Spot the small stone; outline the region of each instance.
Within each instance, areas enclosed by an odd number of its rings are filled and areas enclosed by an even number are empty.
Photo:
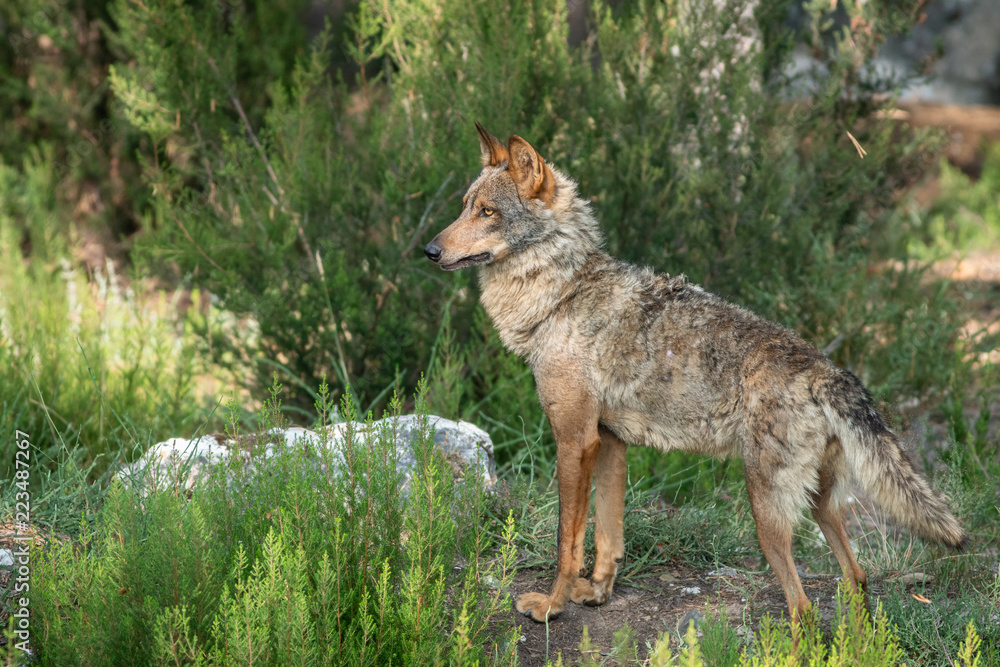
[[[0,567],[9,567],[15,565],[13,554],[11,550],[5,549],[0,549]]]
[[[698,610],[690,610],[682,617],[678,623],[677,628],[678,633],[683,637],[687,633],[689,626],[693,625],[696,631],[697,630],[703,618],[701,614]]]

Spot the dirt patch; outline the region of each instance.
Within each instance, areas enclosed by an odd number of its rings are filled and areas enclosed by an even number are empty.
[[[635,631],[641,659],[647,655],[646,643],[653,644],[662,633],[671,634],[671,647],[675,650],[681,646],[680,636],[686,629],[690,619],[725,613],[732,628],[741,636],[756,626],[764,613],[776,618],[788,616],[785,601],[780,585],[772,574],[748,574],[729,568],[707,571],[678,567],[653,571],[637,585],[616,586],[611,600],[599,607],[588,607],[570,603],[559,617],[549,623],[547,638],[545,624],[536,623],[511,609],[515,625],[520,625],[519,664],[528,667],[545,666],[547,656],[554,662],[560,653],[566,665],[575,664],[582,656],[578,648],[586,625],[592,643],[604,657],[611,651],[614,633],[627,624]],[[802,584],[810,600],[818,607],[825,626],[829,624],[836,607],[834,598],[839,584],[839,576],[804,574]],[[519,571],[510,589],[513,596],[526,592],[548,590],[555,572]]]

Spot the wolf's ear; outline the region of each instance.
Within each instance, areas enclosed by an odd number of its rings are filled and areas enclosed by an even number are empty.
[[[551,203],[554,193],[554,178],[550,169],[543,159],[528,142],[515,134],[509,141],[509,148],[510,158],[508,170],[522,199],[539,199],[547,205]]]
[[[509,159],[508,149],[501,141],[484,129],[477,120],[475,124],[479,135],[482,153],[482,162],[484,166],[496,166]]]

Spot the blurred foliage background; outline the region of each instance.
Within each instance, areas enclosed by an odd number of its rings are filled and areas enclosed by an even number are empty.
[[[528,368],[503,350],[478,304],[474,271],[443,274],[422,259],[422,245],[456,216],[464,189],[479,171],[475,119],[503,138],[517,132],[574,179],[598,212],[612,254],[691,279],[796,330],[855,372],[887,403],[938,395],[969,372],[954,301],[943,281],[927,281],[925,267],[940,236],[956,247],[984,233],[953,229],[947,202],[900,215],[900,202],[941,160],[942,134],[905,125],[885,113],[901,83],[868,65],[882,42],[920,18],[911,3],[805,3],[806,23],[790,28],[787,1],[589,3],[571,37],[568,5],[560,0],[358,2],[345,5],[289,0],[270,2],[12,0],[0,10],[6,40],[0,41],[0,383],[4,425],[27,431],[52,463],[69,460],[93,481],[121,451],[129,457],[158,438],[220,428],[213,408],[234,388],[249,406],[277,372],[292,421],[310,424],[321,378],[379,413],[395,389],[409,393],[425,373],[430,410],[478,422],[492,432],[503,464],[546,468],[555,456]],[[633,461],[677,493],[723,474],[716,464],[637,451]],[[795,44],[809,47],[813,66],[792,74],[787,64]],[[976,187],[957,172],[955,190]],[[10,463],[4,442],[0,476]],[[868,152],[863,160],[848,133]]]

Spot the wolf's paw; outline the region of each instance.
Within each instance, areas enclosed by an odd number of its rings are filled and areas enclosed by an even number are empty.
[[[571,600],[576,603],[591,606],[598,606],[603,604],[610,598],[610,586],[605,582],[599,582],[593,583],[585,578],[579,577],[574,585],[571,594]]]
[[[581,604],[592,604],[596,599],[596,594],[590,580],[584,577],[580,577],[576,581],[573,586],[570,598],[574,603]]]
[[[516,601],[516,609],[520,612],[526,615],[536,622],[542,622],[555,618],[563,609],[563,605],[556,605],[548,595],[533,592],[519,595]]]

